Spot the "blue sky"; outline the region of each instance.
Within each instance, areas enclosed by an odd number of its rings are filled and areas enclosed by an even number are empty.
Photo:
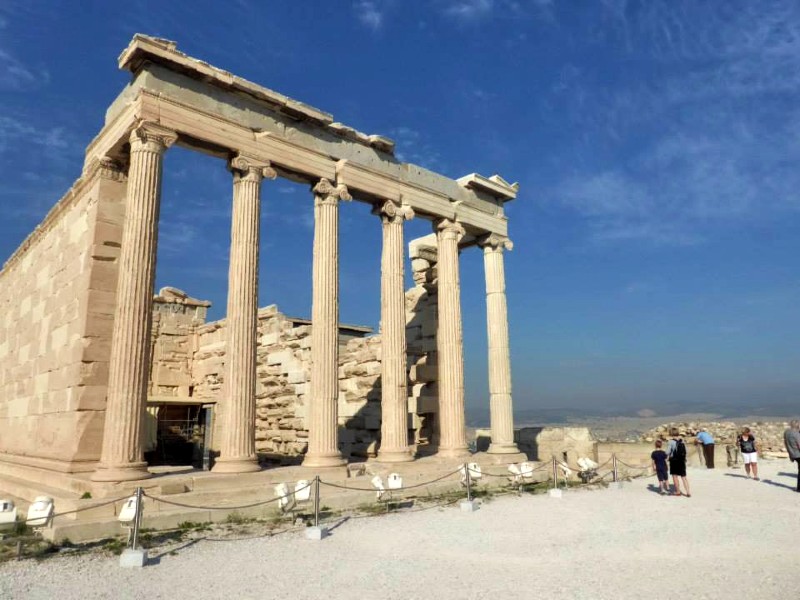
[[[400,157],[450,176],[498,173],[521,186],[519,198],[507,206],[514,249],[506,259],[516,408],[576,407],[594,410],[658,409],[667,405],[796,403],[800,395],[800,4],[792,0],[761,2],[727,1],[391,0],[176,2],[49,2],[4,0],[0,5],[0,256],[7,257],[80,173],[84,147],[102,126],[103,112],[129,78],[116,69],[116,58],[136,31],[176,40],[182,51],[322,109],[359,130],[394,137]],[[231,180],[222,162],[173,147],[166,159],[157,286],[173,285],[214,302],[213,317],[225,314]],[[277,303],[284,313],[310,315],[311,197],[306,187],[279,179],[263,189],[261,304]],[[376,326],[379,316],[380,226],[365,204],[352,203],[342,206],[342,321]],[[474,248],[461,254],[468,406],[487,405],[485,315],[482,257]],[[408,239],[431,232],[429,223],[417,219],[406,226]]]

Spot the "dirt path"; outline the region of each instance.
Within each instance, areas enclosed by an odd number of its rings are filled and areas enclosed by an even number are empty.
[[[567,492],[561,500],[543,496],[503,497],[487,502],[476,514],[460,513],[458,507],[346,521],[322,542],[307,541],[299,533],[251,540],[218,542],[202,541],[158,558],[158,563],[137,571],[119,569],[117,557],[99,556],[59,557],[41,562],[25,561],[0,565],[0,598],[50,599],[127,598],[169,599],[198,598],[462,599],[473,598],[639,598],[650,595],[716,599],[743,593],[760,600],[790,598],[800,586],[800,494],[794,492],[794,465],[786,461],[761,462],[765,481],[746,480],[742,470],[689,470],[692,498],[663,497],[647,489],[654,479],[634,481],[621,490]]]

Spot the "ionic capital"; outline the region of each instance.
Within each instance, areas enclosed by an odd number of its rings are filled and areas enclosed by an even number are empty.
[[[443,218],[434,221],[434,230],[446,239],[454,239],[457,243],[463,238],[466,233],[464,227],[457,221]]]
[[[402,223],[403,221],[412,219],[415,215],[413,209],[409,206],[401,204],[391,200],[387,200],[381,205],[375,205],[372,212],[380,217],[384,223]]]
[[[131,146],[131,152],[141,151],[157,153],[162,153],[177,141],[177,134],[173,131],[155,123],[145,121],[139,123],[131,132],[129,139]]]
[[[477,244],[486,251],[494,251],[513,250],[513,242],[507,237],[495,233],[491,233],[481,237],[477,240]]]
[[[277,173],[269,161],[260,160],[243,154],[238,154],[229,161],[229,168],[234,174],[236,181],[250,180],[259,182],[263,179],[276,179]]]
[[[334,186],[327,178],[323,178],[311,189],[315,196],[315,205],[337,205],[339,200],[348,201],[353,199],[344,183]]]

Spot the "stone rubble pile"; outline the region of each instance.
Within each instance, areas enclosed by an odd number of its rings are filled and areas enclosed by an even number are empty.
[[[640,441],[651,442],[659,438],[669,438],[669,432],[673,427],[677,428],[683,438],[688,441],[696,436],[703,427],[710,433],[718,445],[734,444],[743,427],[749,427],[755,438],[760,444],[762,452],[771,452],[780,453],[784,451],[783,433],[788,426],[788,422],[757,422],[739,423],[731,421],[723,422],[692,422],[668,423],[660,425],[646,432],[640,436]]]

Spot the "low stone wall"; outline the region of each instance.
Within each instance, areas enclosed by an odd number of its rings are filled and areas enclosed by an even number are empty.
[[[515,441],[521,451],[527,454],[530,460],[541,461],[549,461],[554,457],[559,461],[565,461],[571,466],[576,466],[578,458],[586,457],[597,461],[597,442],[589,428],[585,427],[528,427],[515,430]]]
[[[763,452],[783,453],[785,450],[783,438],[784,431],[788,428],[788,422],[742,422],[726,421],[724,422],[692,422],[666,423],[650,430],[641,436],[642,441],[653,441],[660,437],[669,437],[669,430],[675,427],[690,446],[694,438],[701,429],[705,428],[713,437],[717,446],[723,446],[727,444],[734,444],[743,427],[749,427],[759,445],[759,450]]]

